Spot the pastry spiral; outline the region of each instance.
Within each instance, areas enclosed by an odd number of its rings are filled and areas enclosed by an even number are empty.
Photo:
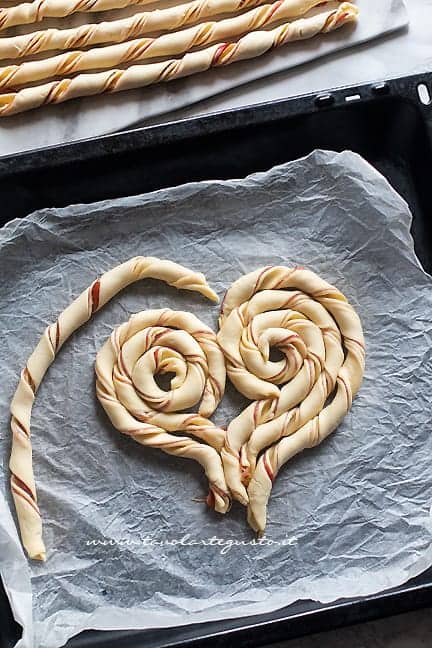
[[[280,468],[293,456],[305,448],[317,445],[337,427],[349,409],[362,381],[365,361],[364,339],[360,319],[343,294],[311,271],[297,267],[270,266],[245,275],[233,284],[226,294],[222,307],[218,340],[226,357],[228,375],[237,389],[253,401],[228,427],[225,445],[221,452],[227,483],[234,497],[248,507],[248,521],[255,530],[262,533],[266,525],[266,509],[273,482]],[[270,348],[278,348],[283,358],[274,362],[270,358]]]
[[[113,297],[121,290],[135,281],[146,278],[159,279],[177,288],[198,292],[214,302],[218,301],[216,294],[210,289],[203,274],[192,271],[176,263],[151,257],[135,257],[107,272],[97,279],[61,313],[55,322],[47,327],[21,374],[20,380],[11,404],[11,416],[12,446],[10,459],[11,487],[23,544],[30,558],[44,560],[46,553],[42,535],[42,522],[37,500],[37,495],[33,472],[30,424],[32,408],[36,393],[46,372],[64,343],[77,329],[85,323]],[[209,390],[206,394],[204,411],[209,411],[214,402],[211,397],[211,382],[207,384]],[[218,386],[222,387],[222,377],[218,373]]]
[[[203,466],[210,483],[209,503],[219,512],[224,513],[228,510],[230,500],[219,453],[225,441],[225,432],[206,418],[212,414],[221,400],[225,387],[225,361],[214,332],[191,313],[165,309],[141,312],[134,315],[127,322],[116,328],[96,356],[96,394],[115,428],[130,436],[143,445],[159,448],[168,454],[195,459]],[[174,373],[169,391],[162,390],[155,381],[155,375]],[[195,406],[202,399],[198,413],[185,413],[180,411]],[[201,443],[188,436],[177,436],[171,432],[185,432],[205,442]]]

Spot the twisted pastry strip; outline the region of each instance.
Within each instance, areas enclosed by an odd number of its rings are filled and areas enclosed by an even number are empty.
[[[255,530],[263,533],[266,522],[266,507],[273,481],[280,467],[291,457],[305,448],[319,443],[336,428],[349,409],[362,381],[365,355],[362,328],[359,318],[342,293],[312,272],[301,268],[268,267],[253,272],[236,281],[228,291],[223,302],[218,339],[227,359],[228,376],[240,392],[255,401],[229,424],[225,446],[221,452],[227,482],[233,496],[248,507],[248,521]],[[269,360],[271,346],[278,348],[284,355],[284,359],[276,362]],[[255,461],[260,452],[270,446],[267,450]]]
[[[208,69],[259,56],[270,49],[284,45],[288,42],[310,38],[319,33],[326,33],[336,29],[347,23],[357,21],[358,9],[350,3],[343,3],[339,9],[319,14],[313,17],[300,19],[290,23],[286,23],[270,31],[258,31],[249,33],[234,43],[227,42],[214,45],[199,51],[188,53],[180,59],[172,59],[158,63],[132,66],[124,70],[117,69],[91,74],[81,74],[74,78],[68,78],[21,90],[19,92],[0,95],[0,116],[11,115],[51,103],[60,103],[74,98],[99,94],[106,92],[112,93],[145,86],[194,74]]]
[[[194,0],[196,1],[163,9],[138,13],[130,17],[123,19],[93,24],[89,24],[67,29],[47,29],[27,34],[10,37],[4,37],[0,39],[0,59],[14,59],[24,57],[51,50],[68,50],[112,42],[123,42],[145,34],[164,30],[169,31],[177,30],[191,23],[216,15],[234,13],[264,4],[266,0]],[[282,17],[291,18],[303,15],[310,9],[318,5],[327,4],[321,0],[284,0],[286,14]],[[257,22],[253,27],[255,29],[260,26]],[[248,27],[245,31],[252,29]]]
[[[74,331],[86,322],[114,296],[121,290],[132,283],[144,278],[152,278],[159,279],[177,288],[198,292],[214,302],[219,300],[207,283],[203,274],[193,272],[176,263],[151,257],[135,257],[105,273],[88,288],[63,311],[55,322],[47,327],[21,374],[20,380],[11,404],[12,447],[10,460],[11,480],[11,488],[15,504],[23,544],[30,558],[45,560],[45,548],[42,538],[42,523],[37,501],[32,462],[32,450],[30,436],[30,424],[32,408],[36,393],[45,374],[61,347]],[[209,382],[209,395],[206,401],[210,407],[213,402],[210,395],[211,386]]]
[[[210,491],[208,501],[216,510],[223,513],[227,511],[230,500],[219,453],[224,443],[225,433],[206,418],[213,413],[222,397],[225,386],[225,363],[223,354],[217,342],[215,333],[192,314],[166,309],[143,312],[133,315],[129,321],[115,330],[97,355],[96,366],[96,391],[98,398],[114,426],[122,433],[129,435],[141,444],[162,449],[166,453],[194,459],[202,465],[210,482]],[[160,389],[154,379],[155,374],[174,373],[169,392]],[[188,437],[172,435],[167,432],[183,431],[205,441],[208,445],[196,441]],[[198,414],[175,412],[194,406],[202,398]]]
[[[145,5],[154,2],[154,0],[34,0],[33,2],[27,3],[21,3],[15,6],[0,8],[0,31],[13,26],[30,24],[39,22],[46,18],[58,18],[65,17],[78,12],[96,12],[127,7],[131,5]]]
[[[216,41],[235,37],[285,19],[289,19],[297,14],[299,2],[291,0],[279,0],[273,4],[267,4],[235,17],[216,21],[202,23],[179,32],[170,33],[154,38],[141,38],[114,45],[82,51],[72,51],[44,59],[6,66],[0,69],[0,89],[21,85],[36,81],[69,75],[82,71],[110,68],[129,62],[180,54]],[[321,0],[312,0],[307,4],[302,0],[302,6],[321,4]]]

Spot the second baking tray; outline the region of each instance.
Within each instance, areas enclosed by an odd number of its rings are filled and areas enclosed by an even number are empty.
[[[385,175],[397,191],[408,201],[414,216],[413,231],[417,253],[427,271],[432,271],[432,107],[420,101],[418,87],[423,83],[432,95],[432,74],[423,74],[379,83],[341,89],[174,123],[163,126],[140,129],[100,138],[8,157],[0,158],[0,226],[13,218],[22,217],[37,209],[62,206],[136,194],[196,180],[239,178],[306,155],[316,148],[338,150],[350,149],[360,154]],[[139,632],[84,632],[66,644],[71,648],[129,646],[143,646],[147,648],[207,646],[258,646],[309,633],[418,608],[432,604],[432,569],[418,578],[394,590],[361,599],[339,601],[327,606],[307,600],[269,614],[177,628]],[[0,590],[0,646],[13,646],[21,634],[19,625],[14,622],[5,594]]]

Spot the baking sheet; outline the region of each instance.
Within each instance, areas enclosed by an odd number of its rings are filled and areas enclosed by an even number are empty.
[[[355,0],[361,11],[359,23],[355,29],[348,27],[329,34],[281,48],[251,61],[247,61],[158,86],[110,95],[82,99],[55,106],[49,106],[9,118],[0,120],[0,153],[5,154],[98,135],[123,129],[137,122],[193,104],[203,99],[263,77],[294,68],[299,65],[379,37],[399,29],[408,24],[408,17],[404,0]],[[61,20],[62,27],[66,27],[106,19],[106,14],[80,14]],[[348,58],[341,59],[340,68],[326,82],[327,88],[340,85],[344,67],[350,68],[351,64]],[[112,17],[124,17],[137,9],[133,7],[125,10],[111,12]],[[43,22],[44,26],[58,26],[59,21],[51,19]],[[33,25],[19,30],[32,31]],[[157,7],[163,7],[170,0],[165,0]],[[292,95],[287,87],[283,96]],[[323,61],[322,67],[321,76],[325,73]]]
[[[1,574],[14,614],[26,629],[20,647],[56,648],[82,629],[148,628],[179,625],[266,612],[304,598],[327,603],[343,597],[362,596],[403,583],[432,564],[430,511],[432,480],[429,392],[431,369],[432,282],[415,257],[409,230],[411,219],[406,203],[392,190],[386,180],[356,154],[318,151],[302,159],[241,180],[195,183],[136,197],[62,209],[43,210],[0,230],[0,291],[0,363],[3,369],[0,432],[1,473],[0,524]],[[359,311],[365,330],[367,361],[365,381],[350,414],[328,441],[292,460],[279,475],[271,497],[266,541],[255,545],[242,508],[235,504],[228,516],[219,516],[194,500],[206,493],[206,481],[198,465],[140,446],[111,428],[94,396],[94,356],[113,328],[138,310],[168,306],[192,311],[215,328],[218,309],[200,297],[147,280],[132,286],[101,311],[63,347],[39,391],[33,414],[34,464],[48,552],[47,563],[28,565],[21,551],[11,513],[7,466],[10,444],[7,410],[21,369],[44,327],[101,272],[138,253],[174,259],[203,272],[219,295],[242,273],[273,263],[307,265],[340,288]],[[245,401],[229,389],[214,419],[225,424],[239,412]]]

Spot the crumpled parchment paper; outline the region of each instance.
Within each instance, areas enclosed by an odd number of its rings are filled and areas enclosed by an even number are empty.
[[[120,130],[130,125],[195,103],[233,88],[244,86],[251,81],[295,68],[302,64],[314,61],[326,55],[335,54],[364,42],[368,42],[400,29],[409,23],[405,0],[353,0],[359,7],[361,14],[358,25],[354,28],[348,27],[310,40],[293,43],[253,60],[245,61],[172,82],[116,94],[91,97],[46,107],[0,120],[0,153],[5,154],[70,141]],[[312,84],[305,91],[342,85],[346,69],[352,68],[355,75],[358,66],[352,63],[350,57],[341,58],[336,72],[326,73],[328,61],[318,66],[320,79],[318,83]],[[107,19],[107,12],[101,12],[96,14],[82,13],[62,19],[46,19],[43,24],[47,27],[71,27]],[[136,5],[124,9],[109,12],[109,20],[137,13]],[[376,70],[376,78],[381,78],[384,68],[379,56],[377,60],[369,61],[367,71]],[[158,0],[152,5],[146,5],[140,11],[172,5],[174,0]],[[404,46],[404,60],[408,55],[416,44],[415,40]],[[293,96],[292,82],[288,82],[282,96]],[[19,27],[19,32],[35,31],[34,25]],[[426,28],[431,23],[425,13],[422,21]],[[266,100],[266,89],[254,101]],[[413,8],[414,17],[426,10]],[[320,84],[323,77],[327,79],[322,87]],[[273,79],[266,82],[271,85]]]
[[[16,618],[25,625],[22,647],[56,648],[82,629],[161,627],[261,613],[303,598],[329,602],[341,597],[361,596],[400,584],[432,564],[430,506],[432,495],[432,442],[429,394],[432,369],[432,282],[414,255],[408,206],[380,175],[356,154],[318,151],[302,159],[241,180],[204,182],[113,201],[40,211],[21,221],[13,221],[0,232],[0,305],[2,388],[0,392],[2,470],[0,500],[0,549],[2,577]],[[236,504],[227,516],[220,516],[193,500],[206,495],[206,480],[198,464],[144,448],[112,428],[95,398],[93,365],[96,353],[114,327],[138,310],[168,306],[192,311],[215,328],[218,309],[198,295],[169,288],[157,281],[142,281],[120,294],[67,342],[50,369],[36,399],[33,418],[34,466],[48,553],[47,563],[26,563],[7,504],[11,505],[7,468],[10,445],[8,409],[20,371],[46,325],[100,273],[137,254],[167,257],[203,272],[219,295],[241,274],[267,264],[307,265],[342,290],[358,310],[363,322],[367,347],[367,366],[364,384],[346,420],[328,440],[291,461],[277,478],[269,506],[267,542],[254,546],[243,508]],[[214,420],[227,423],[246,402],[229,388]]]

